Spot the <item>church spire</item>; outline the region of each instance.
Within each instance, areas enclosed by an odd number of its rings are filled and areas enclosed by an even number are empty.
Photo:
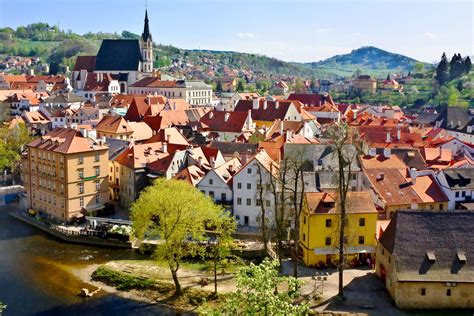
[[[144,32],[143,30],[142,37],[143,41],[146,42],[149,40],[151,41],[152,39],[151,32],[150,34],[149,27],[149,22],[147,12],[147,10],[146,9],[145,15]]]

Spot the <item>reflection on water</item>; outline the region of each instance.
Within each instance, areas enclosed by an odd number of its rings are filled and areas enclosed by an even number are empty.
[[[116,296],[103,293],[89,300],[78,297],[77,294],[85,285],[69,272],[73,269],[77,269],[93,263],[103,263],[109,260],[128,259],[138,259],[141,255],[132,250],[102,248],[63,243],[11,217],[7,213],[10,209],[4,206],[0,210],[0,300],[9,306],[3,315],[91,315],[131,314],[136,315],[161,314],[169,312],[155,306],[123,299]]]

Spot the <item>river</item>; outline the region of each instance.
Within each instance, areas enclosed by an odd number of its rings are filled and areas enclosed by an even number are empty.
[[[174,313],[170,310],[157,306],[125,299],[113,294],[102,293],[90,299],[81,298],[76,295],[85,284],[74,276],[70,271],[95,263],[103,263],[110,260],[125,259],[138,259],[141,255],[132,250],[110,249],[63,243],[28,225],[23,223],[8,215],[9,206],[0,206],[0,301],[8,306],[3,315],[7,316],[34,315],[138,315],[163,314],[170,315]],[[95,289],[89,285],[88,289]]]

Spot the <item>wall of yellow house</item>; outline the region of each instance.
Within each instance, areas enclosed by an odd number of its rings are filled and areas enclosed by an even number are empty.
[[[314,248],[336,252],[339,242],[339,232],[340,214],[329,214],[325,213],[315,214],[309,214],[305,206],[305,211],[301,213],[300,222],[300,245],[302,249],[304,263],[308,266],[314,266],[321,262],[326,263],[327,258],[327,254],[315,254]],[[347,247],[371,246],[375,248],[376,244],[375,234],[376,232],[377,212],[369,212],[367,213],[347,213],[348,223],[347,230]],[[348,253],[346,259],[349,261],[354,258],[358,257],[358,253]],[[331,261],[335,261],[339,259],[337,253],[330,256]],[[365,219],[365,225],[360,227],[359,223],[360,218]],[[363,243],[359,244],[359,235],[364,237]],[[331,221],[330,227],[326,227],[326,219]],[[330,238],[331,245],[326,245],[326,238]]]
[[[437,210],[444,211],[448,209],[448,201],[444,202],[422,203],[417,203],[417,209],[420,210]],[[396,211],[401,210],[411,209],[411,204],[404,204],[400,205],[393,205],[387,206],[385,207],[386,219],[390,219]]]
[[[260,128],[265,127],[270,128],[274,123],[274,121],[264,121],[254,120],[253,122],[255,123],[257,128]]]

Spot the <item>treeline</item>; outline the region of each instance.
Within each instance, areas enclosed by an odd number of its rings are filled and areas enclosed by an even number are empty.
[[[450,81],[458,78],[465,74],[469,73],[472,68],[472,64],[471,60],[469,56],[463,59],[460,53],[454,55],[449,63],[445,53],[442,54],[441,60],[437,67],[436,72],[435,78],[439,85],[445,85]]]

